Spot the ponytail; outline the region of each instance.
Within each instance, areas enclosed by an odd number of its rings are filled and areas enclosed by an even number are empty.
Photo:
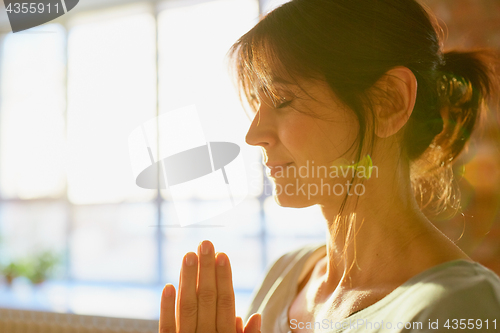
[[[414,161],[412,169],[413,175],[412,180],[416,197],[420,199],[421,207],[435,214],[440,213],[449,206],[458,209],[459,199],[459,192],[454,189],[453,182],[453,173],[451,169],[451,164],[461,152],[469,139],[474,128],[486,109],[488,99],[498,93],[498,86],[497,77],[495,72],[496,56],[494,52],[485,50],[464,52],[454,51],[444,53],[442,61],[436,72],[437,109],[441,115],[442,125],[438,133],[424,152]]]
[[[486,107],[486,101],[494,92],[496,77],[494,73],[494,55],[488,51],[461,52],[453,51],[444,54],[443,64],[438,71],[437,89],[440,101],[440,110],[443,121],[443,131],[435,139],[434,144],[441,147],[442,155],[440,166],[451,162],[460,154],[471,135],[476,123]]]

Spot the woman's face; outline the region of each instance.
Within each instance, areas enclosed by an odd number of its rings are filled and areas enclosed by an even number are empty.
[[[358,122],[353,112],[337,99],[326,82],[306,80],[299,82],[300,86],[284,83],[274,84],[281,99],[276,108],[264,93],[259,94],[260,105],[254,117],[246,137],[246,142],[251,145],[261,146],[268,174],[275,183],[275,198],[282,207],[305,207],[341,198],[346,195],[346,187],[347,177],[342,177],[342,169],[345,173],[349,169],[336,167],[340,158],[345,159],[351,163],[357,146],[355,141],[358,133]]]

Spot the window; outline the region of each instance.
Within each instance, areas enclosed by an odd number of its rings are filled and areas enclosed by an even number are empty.
[[[2,39],[1,73],[0,136],[0,232],[3,261],[49,247],[61,252],[65,247],[66,211],[64,202],[57,199],[64,197],[66,184],[64,170],[64,138],[65,134],[64,117],[65,104],[64,91],[64,46],[65,36],[64,29],[58,25],[43,27],[52,33],[37,33],[41,29],[35,29],[33,34],[7,35]]]
[[[239,312],[244,311],[249,294],[260,280],[267,265],[281,254],[302,244],[324,240],[324,226],[308,224],[308,230],[304,233],[303,222],[313,209],[299,210],[279,208],[270,195],[269,182],[263,174],[259,149],[245,145],[244,138],[249,124],[229,78],[224,57],[233,42],[256,23],[259,11],[258,0],[208,0],[204,1],[170,1],[151,4],[140,3],[72,14],[64,25],[55,23],[31,29],[29,33],[9,34],[2,40],[1,77],[0,136],[0,262],[6,262],[45,250],[52,250],[62,254],[64,259],[57,271],[57,278],[69,281],[84,281],[96,284],[162,285],[168,282],[177,283],[181,259],[186,252],[195,250],[199,242],[205,239],[212,240],[217,250],[226,252],[231,258]],[[206,141],[227,141],[237,143],[245,160],[249,181],[249,196],[234,209],[213,219],[226,227],[180,228],[176,225],[175,207],[167,189],[161,191],[142,189],[135,184],[129,156],[128,136],[137,127],[158,115],[192,104],[196,104]],[[193,213],[219,205],[219,197],[200,187],[196,192],[185,192],[182,203]],[[75,312],[90,308],[80,302]],[[162,145],[161,138],[152,145]]]

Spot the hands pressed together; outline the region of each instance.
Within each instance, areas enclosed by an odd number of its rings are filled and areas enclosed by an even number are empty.
[[[159,333],[259,333],[261,324],[260,314],[255,314],[250,317],[244,328],[241,317],[235,317],[235,299],[232,281],[231,267],[228,256],[221,252],[215,254],[214,248],[211,242],[203,241],[198,247],[198,253],[190,252],[185,255],[183,259],[179,283],[179,290],[176,301],[176,290],[172,284],[168,284],[164,287],[161,299],[161,307],[159,327]]]

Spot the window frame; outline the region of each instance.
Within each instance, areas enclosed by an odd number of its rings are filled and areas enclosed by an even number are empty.
[[[48,24],[60,24],[64,30],[64,72],[64,87],[62,92],[65,103],[63,117],[65,137],[68,137],[68,70],[70,62],[68,48],[69,35],[76,17],[95,14],[105,10],[113,10],[142,3],[136,0],[121,0],[109,2],[90,1],[86,3],[78,3],[78,11],[71,11]],[[59,203],[65,207],[65,239],[63,260],[62,265],[64,269],[63,280],[69,282],[80,281],[71,275],[72,269],[70,240],[75,220],[75,207],[80,206],[69,199],[68,192],[67,175],[65,175],[66,183],[62,196],[57,198],[36,198],[32,199],[4,198],[0,192],[0,205],[12,203],[20,204],[43,203]],[[165,1],[153,0],[146,3],[154,19],[155,25],[155,69],[156,83],[155,87],[156,109],[156,116],[159,116],[159,59],[158,22],[159,14],[168,9],[190,6],[217,0],[181,0]],[[156,210],[155,227],[156,256],[157,256],[155,285],[163,285],[165,274],[163,248],[166,241],[162,234],[162,223],[164,216],[162,209],[164,202],[170,202],[169,198],[165,198],[158,186],[154,199],[143,202],[153,204]],[[262,179],[264,187],[260,195],[254,198],[259,202],[260,232],[257,236],[262,247],[261,271],[265,270],[268,265],[268,257],[267,252],[268,237],[266,229],[266,214],[264,208],[264,202],[269,196],[264,189],[271,185],[269,180],[265,175],[265,166],[262,164]],[[124,203],[104,203],[95,205],[112,207],[118,205],[128,204]],[[255,0],[258,5],[260,16],[265,0]],[[4,46],[5,35],[0,35],[0,53]],[[132,200],[130,204],[139,203]],[[6,26],[0,22],[0,27]],[[2,70],[0,65],[0,75]]]

